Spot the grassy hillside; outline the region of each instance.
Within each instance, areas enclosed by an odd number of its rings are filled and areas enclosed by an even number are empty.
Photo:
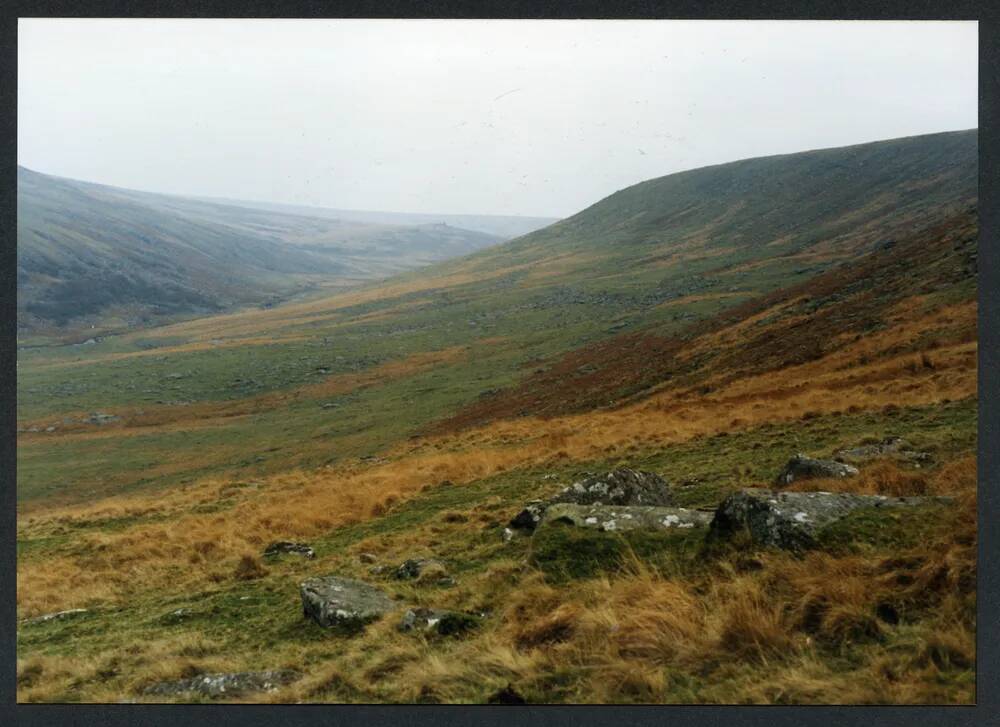
[[[976,133],[963,132],[735,163],[658,179],[624,190],[561,223],[495,248],[326,298],[190,321],[106,339],[91,346],[22,351],[19,358],[18,521],[18,607],[21,618],[72,608],[90,609],[79,618],[19,625],[20,700],[148,700],[141,690],[156,681],[221,671],[292,668],[302,677],[275,692],[246,694],[244,701],[484,701],[507,687],[531,702],[953,703],[975,699]],[[684,507],[711,508],[740,487],[768,486],[791,454],[817,455],[890,435],[903,436],[930,457],[921,466],[885,460],[823,488],[886,494],[949,494],[955,505],[880,519],[861,513],[805,556],[753,547],[704,551],[700,541],[565,533],[504,543],[502,528],[529,498],[548,496],[584,473],[626,466],[662,473]],[[391,617],[350,638],[302,620],[297,583],[326,572],[368,580],[410,603],[482,613],[481,627],[459,639],[400,634]],[[391,566],[413,556],[442,559],[456,579],[451,588],[372,575],[361,552]],[[307,540],[317,559],[261,559],[263,545],[281,539]]]
[[[442,225],[398,226],[302,216],[138,192],[53,177],[18,168],[18,258],[19,328],[23,334],[96,329],[107,330],[275,301],[311,289],[341,287],[475,251],[499,241],[499,237]]]

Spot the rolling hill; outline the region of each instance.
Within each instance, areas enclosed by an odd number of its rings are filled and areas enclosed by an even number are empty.
[[[92,346],[24,350],[18,360],[18,695],[23,700],[151,701],[150,686],[224,672],[288,668],[296,677],[275,690],[228,697],[246,701],[374,702],[969,703],[976,699],[977,133],[970,130],[744,161],[671,175],[624,189],[565,220],[497,246],[332,295],[110,336]],[[513,538],[504,528],[529,500],[548,497],[591,473],[625,467],[661,474],[679,507],[711,512],[745,487],[773,487],[776,475],[794,453],[826,458],[846,447],[871,447],[904,437],[919,459],[875,458],[854,478],[799,482],[791,487],[883,496],[948,496],[944,505],[863,512],[833,529],[813,551],[794,553],[741,540],[717,548],[699,536],[554,528],[546,534]],[[476,625],[463,634],[406,633],[393,615],[348,638],[303,619],[299,583],[329,573],[373,583],[403,603],[464,614]],[[399,563],[433,558],[452,580],[398,578]],[[316,558],[261,555],[275,541],[307,541]],[[78,607],[66,618],[29,619]]]
[[[95,328],[106,330],[273,302],[319,287],[342,287],[474,251],[498,242],[500,237],[440,224],[392,225],[319,218],[140,192],[58,178],[18,168],[18,266],[19,330],[25,334]]]
[[[559,218],[493,215],[410,213],[336,209],[309,206],[219,198],[203,198],[207,201],[298,215],[359,222],[376,225],[408,226],[435,225],[445,225],[492,235],[507,240],[527,234],[557,222]]]

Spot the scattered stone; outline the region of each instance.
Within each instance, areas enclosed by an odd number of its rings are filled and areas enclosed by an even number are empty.
[[[397,605],[384,591],[361,581],[333,576],[309,578],[300,585],[304,616],[312,618],[319,625],[327,628],[335,627],[348,631],[356,631],[396,609]]]
[[[895,497],[822,492],[783,492],[761,489],[745,489],[726,498],[718,508],[711,523],[710,537],[726,539],[739,532],[748,532],[754,543],[792,550],[804,549],[814,546],[819,531],[857,509],[908,506],[953,502],[949,497]]]
[[[377,562],[377,557],[373,554],[365,552],[359,554],[358,558],[361,563],[367,564],[371,564]]]
[[[101,412],[94,412],[89,415],[89,417],[84,421],[88,423],[101,425],[112,422],[120,421],[121,417]]]
[[[930,453],[913,450],[911,444],[902,438],[894,436],[889,436],[876,443],[861,445],[855,447],[838,450],[833,454],[835,461],[860,464],[881,458],[890,457],[898,458],[920,463],[930,460]]]
[[[691,509],[670,507],[582,505],[566,503],[557,503],[548,507],[541,524],[566,523],[579,527],[595,529],[603,531],[623,531],[639,529],[658,530],[681,530],[707,527],[713,519],[713,513]]]
[[[193,616],[195,612],[191,609],[187,608],[180,608],[162,615],[159,619],[160,622],[165,625],[174,625],[182,622]]]
[[[276,541],[268,545],[263,552],[263,556],[272,557],[282,554],[298,554],[310,559],[315,558],[315,553],[312,547],[306,544],[287,541]]]
[[[415,608],[406,610],[397,628],[401,632],[409,632],[436,633],[442,636],[458,635],[479,626],[479,618],[472,615],[444,610],[424,608]]]
[[[581,505],[640,506],[673,506],[675,502],[668,483],[657,474],[621,468],[599,475],[590,476],[569,486],[547,501],[535,500],[530,502],[510,522],[510,528],[532,530],[539,524],[546,509],[555,503],[569,503]]]
[[[23,623],[26,625],[32,625],[46,623],[55,620],[64,620],[74,618],[89,613],[89,609],[77,608],[43,615],[27,619]]]
[[[157,683],[144,689],[142,694],[154,696],[173,696],[193,692],[210,698],[231,697],[254,691],[273,691],[298,679],[300,674],[291,670],[271,670],[267,671],[211,674],[185,679]]]
[[[436,559],[407,559],[394,571],[394,577],[403,580],[415,579],[421,582],[442,585],[454,585],[454,579],[450,576],[444,563]]]
[[[789,461],[776,479],[776,485],[780,486],[789,484],[797,480],[801,480],[821,478],[840,478],[857,476],[860,472],[855,466],[836,461],[813,459],[801,454],[795,454]]]

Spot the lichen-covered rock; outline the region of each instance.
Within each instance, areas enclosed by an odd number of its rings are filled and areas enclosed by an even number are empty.
[[[812,459],[801,454],[795,454],[789,461],[777,477],[775,484],[779,486],[786,485],[798,480],[825,478],[839,478],[852,477],[859,474],[859,470],[850,464],[829,460]]]
[[[312,618],[318,625],[329,628],[333,627],[347,631],[356,631],[361,629],[367,624],[378,619],[397,608],[397,604],[383,591],[369,584],[356,580],[334,576],[309,578],[300,585],[304,616]]]
[[[196,693],[209,698],[235,697],[247,692],[258,691],[273,691],[298,679],[300,675],[293,670],[272,670],[268,671],[210,674],[184,679],[157,683],[146,688],[142,693],[152,696],[173,696],[191,693]]]
[[[713,518],[713,513],[690,509],[670,507],[582,505],[567,503],[554,503],[548,507],[541,522],[541,526],[552,523],[568,523],[578,527],[598,529],[604,531],[623,531],[640,529],[657,530],[689,529],[707,527]]]
[[[606,473],[587,477],[567,487],[547,501],[532,501],[510,521],[510,527],[532,530],[539,524],[547,508],[556,503],[567,503],[581,505],[620,506],[673,506],[675,501],[668,483],[657,474],[624,468],[620,468]]]
[[[444,610],[424,608],[412,608],[405,612],[397,628],[403,632],[436,633],[442,636],[451,636],[461,634],[478,626],[480,619],[472,615]]]
[[[263,552],[263,556],[272,557],[282,554],[298,554],[310,559],[315,558],[315,553],[313,548],[306,544],[286,541],[276,541],[268,545]]]
[[[919,464],[930,460],[929,453],[914,450],[911,444],[904,439],[894,436],[889,436],[876,443],[864,444],[849,448],[840,449],[833,453],[834,459],[841,462],[854,463],[860,464],[877,459],[889,457],[905,460]]]
[[[823,492],[788,492],[759,489],[745,489],[726,498],[718,508],[710,525],[710,537],[714,539],[726,539],[737,533],[747,532],[754,543],[792,550],[798,550],[815,546],[818,532],[857,509],[909,506],[951,502],[951,498],[923,497],[895,497]]]

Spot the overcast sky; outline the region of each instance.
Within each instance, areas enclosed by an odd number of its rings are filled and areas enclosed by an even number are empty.
[[[33,19],[19,21],[18,162],[38,171],[143,190],[387,211],[566,216],[625,186],[676,171],[743,158],[977,126],[977,24],[969,22],[789,22],[645,21],[85,20]]]

